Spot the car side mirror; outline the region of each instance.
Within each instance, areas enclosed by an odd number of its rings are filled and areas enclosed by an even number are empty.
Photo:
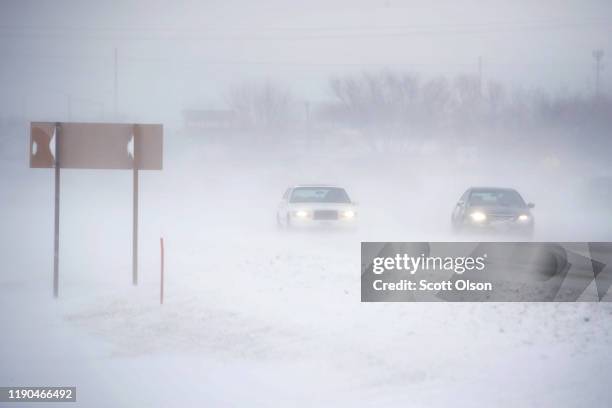
[[[535,204],[533,203],[529,203],[528,202],[527,207],[531,209],[535,207]]]
[[[463,200],[459,200],[456,205],[456,206],[461,207],[462,207],[466,204],[465,203]]]

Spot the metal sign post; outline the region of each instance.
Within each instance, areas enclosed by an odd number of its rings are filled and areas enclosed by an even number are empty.
[[[138,211],[139,187],[138,168],[134,166],[133,173],[133,231],[132,236],[133,238],[132,255],[133,260],[132,265],[133,285],[138,285]]]
[[[59,156],[58,152],[60,151],[59,146],[60,133],[61,131],[58,123],[54,125],[54,135],[55,143],[54,141],[55,156],[54,171],[55,175],[54,180],[54,256],[53,287],[53,294],[56,299],[59,295],[59,228],[60,206],[60,169]]]
[[[138,176],[138,161],[139,155],[138,151],[139,139],[138,125],[134,125],[133,130],[133,167],[132,171],[133,175],[133,217],[132,248],[132,281],[133,285],[138,285],[138,206],[139,179]]]
[[[60,207],[60,172],[61,168],[76,169],[132,169],[133,182],[132,281],[135,286],[138,282],[138,186],[139,170],[161,170],[163,153],[163,126],[158,124],[120,124],[98,123],[66,123],[32,122],[30,132],[30,168],[54,168],[55,174],[54,225],[54,255],[53,292],[55,297],[59,295],[59,229]]]

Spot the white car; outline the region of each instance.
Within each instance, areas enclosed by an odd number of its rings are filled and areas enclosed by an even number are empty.
[[[298,185],[288,188],[285,192],[278,207],[276,216],[278,226],[286,228],[301,227],[349,227],[355,225],[357,216],[356,203],[352,202],[345,190],[341,187],[324,185]]]

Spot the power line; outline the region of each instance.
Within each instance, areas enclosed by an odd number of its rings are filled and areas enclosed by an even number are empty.
[[[121,59],[123,63],[136,63],[169,64],[187,66],[215,65],[234,66],[246,65],[257,66],[318,67],[441,67],[455,67],[470,68],[474,66],[474,62],[467,62],[451,63],[447,61],[429,62],[397,61],[371,62],[346,62],[342,61],[330,62],[321,62],[274,60],[261,60],[219,59],[196,56],[185,56],[181,57],[171,56],[142,56],[125,54]],[[66,60],[67,61],[80,60],[111,61],[114,54],[101,54],[97,55],[87,54],[48,54],[25,52],[4,52],[5,61],[21,58],[32,59]],[[487,61],[487,66],[510,67],[549,67],[550,63],[548,60],[539,62],[531,62],[520,60],[516,60],[510,63],[497,63],[493,61]],[[578,61],[575,66],[581,65]],[[483,63],[477,61],[477,65]],[[40,69],[47,69],[45,66]]]
[[[435,63],[395,62],[368,63],[366,62],[303,62],[260,60],[222,60],[202,58],[186,58],[182,60],[169,57],[149,57],[130,55],[125,55],[121,57],[122,63],[127,63],[131,62],[138,63],[148,63],[171,64],[187,66],[213,65],[234,66],[248,65],[302,67],[414,67],[430,67],[442,65],[456,67],[471,67],[472,63]],[[65,60],[79,60],[84,59],[107,60],[109,56],[99,55],[95,56],[91,55],[84,55],[84,56],[73,54],[68,55],[54,54],[12,53],[7,53],[4,57],[15,58],[42,59]]]
[[[487,28],[510,27],[548,27],[552,28],[567,27],[591,27],[600,25],[608,26],[612,23],[611,19],[587,19],[579,21],[555,21],[551,20],[529,21],[509,21],[442,24],[413,24],[391,25],[373,25],[359,26],[355,25],[345,26],[313,26],[309,27],[287,26],[252,26],[251,30],[264,31],[332,31],[379,30],[394,29],[398,30],[444,29]],[[160,26],[93,26],[26,25],[0,24],[0,29],[14,30],[71,31],[96,31],[119,32],[173,32],[196,33],[238,31],[245,31],[244,27],[220,26],[208,26],[204,29],[200,27],[194,28],[183,28]]]
[[[0,33],[4,36],[31,37],[46,36],[62,37],[67,36],[73,37],[77,32],[80,38],[101,39],[117,38],[139,40],[179,39],[239,41],[278,41],[357,38],[386,38],[428,35],[483,34],[510,33],[528,31],[545,31],[571,29],[599,29],[612,30],[612,22],[607,19],[584,22],[523,22],[428,25],[378,26],[314,28],[263,28],[253,27],[249,29],[196,29],[136,27],[128,28],[37,26],[0,25]]]

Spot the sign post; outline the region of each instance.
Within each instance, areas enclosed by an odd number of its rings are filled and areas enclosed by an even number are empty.
[[[138,217],[139,199],[138,192],[139,170],[161,170],[163,157],[163,126],[159,124],[130,124],[54,122],[32,122],[30,129],[30,168],[55,168],[54,205],[54,252],[53,293],[56,298],[59,294],[59,231],[60,209],[60,169],[121,169],[132,170],[133,183],[132,280],[133,285],[138,285]]]
[[[139,155],[138,148],[139,136],[138,125],[134,125],[133,130],[133,167],[132,171],[133,175],[133,211],[132,254],[132,279],[133,285],[138,285],[138,207],[139,189],[138,164]]]
[[[56,299],[59,295],[59,228],[60,206],[60,169],[59,156],[58,152],[60,151],[59,146],[60,133],[61,131],[59,124],[56,123],[54,127],[54,144],[55,156],[54,171],[55,175],[54,180],[54,260],[53,283],[53,294]]]

